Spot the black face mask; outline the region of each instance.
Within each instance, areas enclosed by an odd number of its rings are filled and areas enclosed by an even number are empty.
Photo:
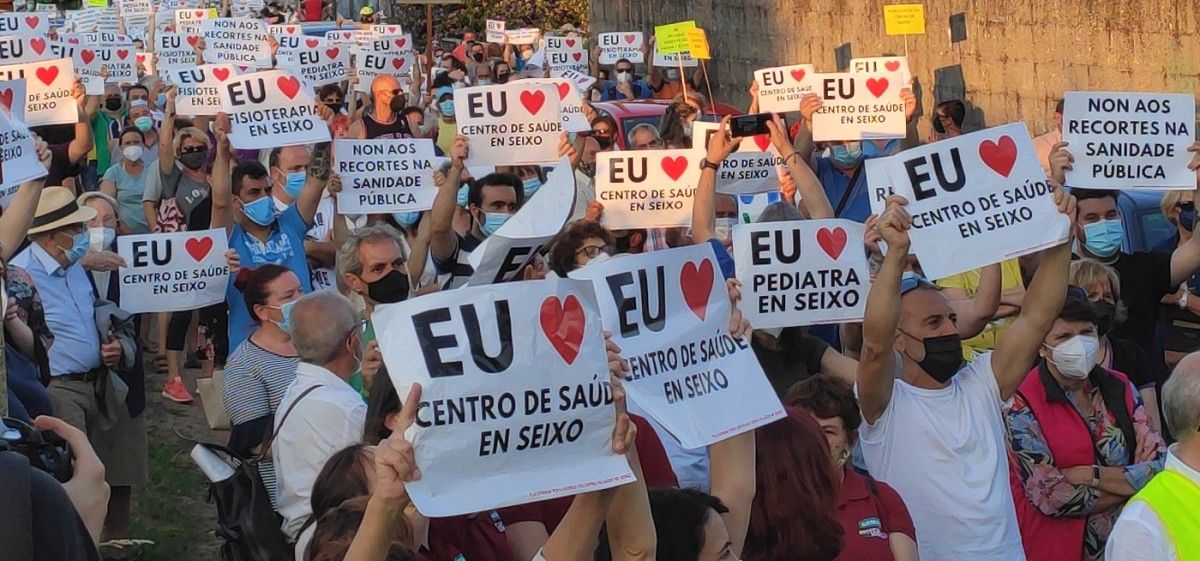
[[[917,339],[923,343],[925,355],[924,359],[918,362],[918,366],[939,383],[946,383],[958,372],[963,362],[961,343],[961,338],[959,334],[955,333],[950,335]]]
[[[105,108],[110,111],[117,111],[121,109],[123,105],[121,98],[107,98],[105,101]]]
[[[401,97],[397,96],[393,97],[389,103],[389,108],[394,112],[398,112],[402,111],[405,107],[405,99]]]
[[[1097,322],[1097,329],[1099,337],[1104,337],[1109,331],[1115,327],[1116,323],[1116,315],[1117,309],[1115,304],[1102,300],[1091,303],[1100,313],[1100,317]]]
[[[510,74],[506,73],[499,73],[495,75],[494,82],[497,84],[504,84],[508,82]]]
[[[344,103],[338,102],[326,102],[325,104],[332,112],[337,113],[342,109]]]
[[[612,147],[613,143],[613,139],[609,136],[594,136],[594,138],[602,150],[607,150]]]
[[[474,53],[472,56],[473,60],[477,62],[482,62],[484,57],[483,53]]]
[[[202,151],[190,152],[186,152],[179,155],[178,160],[187,168],[191,170],[198,170],[203,166],[207,159],[207,150],[200,150]]]
[[[408,298],[410,287],[409,278],[402,270],[394,269],[376,281],[367,284],[367,297],[378,304],[389,304],[401,302]]]

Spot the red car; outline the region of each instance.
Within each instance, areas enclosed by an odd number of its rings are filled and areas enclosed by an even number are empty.
[[[641,99],[599,102],[590,103],[598,114],[612,117],[617,123],[617,132],[616,143],[619,149],[626,149],[628,131],[639,124],[647,123],[657,127],[670,102],[669,100]],[[706,106],[700,120],[716,122],[725,115],[741,115],[745,111],[728,105],[716,103],[716,114],[712,113],[712,106]]]

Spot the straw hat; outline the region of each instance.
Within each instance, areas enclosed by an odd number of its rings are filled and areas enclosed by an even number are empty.
[[[81,207],[77,204],[76,199],[71,190],[63,187],[47,187],[42,190],[31,226],[27,234],[35,234],[51,231],[65,226],[87,222],[96,216],[96,211],[88,206]]]

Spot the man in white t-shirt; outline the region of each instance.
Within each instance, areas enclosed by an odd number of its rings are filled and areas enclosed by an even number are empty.
[[[1045,251],[1025,297],[1020,316],[1003,332],[994,352],[980,356],[964,367],[954,311],[935,284],[919,277],[903,277],[910,242],[908,230],[913,222],[902,197],[892,196],[876,227],[889,249],[867,300],[863,328],[863,343],[856,388],[864,421],[860,434],[864,456],[871,475],[898,490],[913,517],[922,561],[1024,561],[1024,556],[1008,480],[1005,429],[1000,407],[1015,391],[1036,359],[1038,349],[1065,301],[1071,244],[1065,243]],[[1073,218],[1074,199],[1057,188],[1054,195],[1060,211]]]

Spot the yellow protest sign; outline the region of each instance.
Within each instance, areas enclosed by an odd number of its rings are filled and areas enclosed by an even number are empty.
[[[897,4],[883,6],[885,33],[890,36],[899,35],[921,35],[925,33],[924,5],[920,4]]]
[[[87,0],[88,7],[104,8],[108,7],[108,0]]]
[[[674,54],[688,51],[689,49],[687,30],[697,28],[694,20],[679,22],[655,27],[656,47],[659,53],[664,54]]]
[[[688,49],[692,57],[696,59],[711,59],[709,49],[709,45],[707,40],[705,31],[701,28],[694,28],[687,30],[687,35]]]

